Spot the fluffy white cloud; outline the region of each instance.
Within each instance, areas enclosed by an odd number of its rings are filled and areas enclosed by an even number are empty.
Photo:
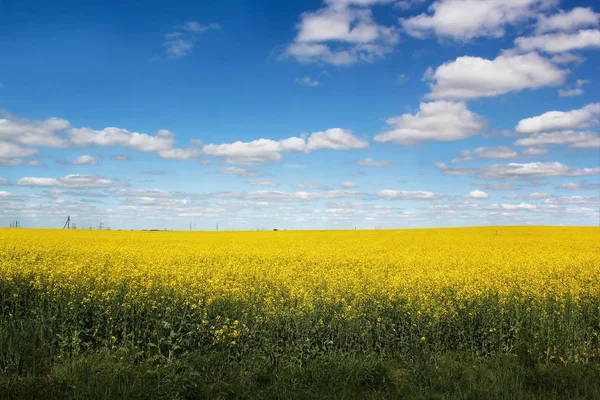
[[[566,52],[566,53],[555,54],[551,59],[554,63],[559,64],[579,64],[584,63],[586,59],[582,56]]]
[[[510,191],[517,190],[517,188],[514,184],[508,183],[498,183],[494,184],[480,183],[472,184],[472,186],[475,186],[482,187],[489,190],[500,191]]]
[[[594,175],[600,174],[600,167],[590,168],[584,168],[570,167],[559,162],[534,162],[530,163],[523,163],[495,164],[478,168],[451,168],[442,162],[434,164],[446,175],[473,175],[482,178],[495,180],[518,179],[530,179],[556,177],[562,177]]]
[[[486,122],[481,116],[468,110],[465,104],[460,102],[436,101],[434,102],[420,104],[420,111],[415,114],[406,114],[386,120],[391,129],[375,136],[374,140],[378,142],[392,142],[398,144],[410,144],[426,140],[447,141],[461,140],[473,136],[486,127]]]
[[[347,149],[362,149],[368,147],[368,141],[360,139],[356,137],[349,131],[339,128],[333,128],[325,131],[312,133],[308,138],[305,151],[309,151],[323,149],[346,150]]]
[[[311,87],[315,87],[319,85],[320,83],[319,81],[311,79],[310,76],[306,76],[302,78],[297,78],[296,77],[295,82],[301,85],[303,85]]]
[[[600,103],[593,103],[582,108],[565,112],[561,111],[550,111],[538,116],[521,120],[516,127],[516,131],[520,133],[535,133],[545,131],[552,131],[570,129],[578,129],[590,127],[598,123],[598,115],[600,115]]]
[[[251,180],[247,182],[250,183],[248,184],[259,186],[266,186],[275,187],[279,186],[279,184],[270,180]]]
[[[383,190],[378,193],[379,198],[399,200],[434,200],[443,197],[442,195],[436,194],[432,192],[424,191],[413,191],[391,190]]]
[[[374,20],[371,10],[366,7],[379,3],[384,3],[389,1],[364,1],[326,1],[326,7],[316,11],[303,13],[297,26],[298,32],[294,40],[285,50],[285,55],[296,58],[299,62],[321,62],[336,65],[349,65],[360,61],[370,62],[383,57],[392,50],[399,38],[395,28],[379,25]]]
[[[101,176],[92,175],[70,174],[58,178],[36,177],[25,177],[18,180],[16,185],[34,187],[53,187],[76,188],[95,188],[104,187],[129,186],[127,183],[109,179]]]
[[[302,191],[292,192],[277,191],[259,190],[261,191],[237,192],[223,192],[213,193],[209,195],[212,198],[217,198],[224,199],[231,198],[245,200],[267,202],[300,202],[320,200],[348,198],[355,198],[363,196],[363,194],[355,191],[350,191],[332,190],[319,193],[314,193]]]
[[[525,156],[533,157],[534,156],[540,156],[549,154],[549,152],[546,148],[542,148],[530,147],[522,151],[522,153]]]
[[[487,199],[489,198],[489,195],[487,193],[480,190],[473,190],[466,195],[467,198],[472,199],[478,200]]]
[[[129,130],[113,127],[109,127],[101,130],[94,130],[90,128],[74,128],[67,131],[71,143],[77,146],[93,146],[106,147],[119,146],[145,152],[154,152],[171,149],[175,142],[175,137],[169,130],[159,130],[156,135],[150,135],[142,133],[127,131]]]
[[[556,189],[563,190],[600,190],[600,184],[596,183],[582,182],[578,183],[572,182],[567,182],[556,187]]]
[[[332,190],[332,188],[328,186],[316,183],[312,183],[308,183],[298,184],[294,184],[293,187],[307,190],[314,189],[327,191]]]
[[[222,157],[226,163],[233,164],[260,164],[271,161],[279,161],[283,159],[280,153],[283,149],[283,145],[280,142],[268,139],[259,139],[251,142],[243,142],[239,141],[232,143],[218,144],[208,144],[203,146],[203,152],[208,155]]]
[[[165,159],[182,160],[195,160],[200,154],[200,150],[196,148],[171,148],[173,149],[162,150],[158,151],[158,156]]]
[[[533,192],[525,195],[512,194],[514,195],[505,196],[506,199],[518,199],[531,200],[546,199],[552,197],[552,195],[548,193],[537,192]]]
[[[0,186],[6,186],[11,184],[11,183],[8,179],[0,177]]]
[[[35,149],[23,147],[14,143],[8,142],[0,141],[0,159],[14,159],[22,157],[28,157],[33,156],[38,154],[38,151]]]
[[[220,144],[207,144],[203,146],[203,152],[208,155],[222,157],[226,163],[233,164],[262,164],[267,162],[280,161],[283,159],[282,152],[292,151],[297,152],[309,152],[322,149],[344,150],[349,149],[360,149],[368,146],[368,142],[358,138],[349,131],[339,128],[333,128],[325,131],[312,133],[307,139],[296,137],[292,137],[277,141],[269,139],[260,139],[249,142],[239,142]]]
[[[344,188],[357,188],[358,186],[359,185],[353,182],[343,182],[341,186]]]
[[[377,167],[387,167],[393,165],[393,163],[389,161],[385,160],[377,160],[370,158],[366,158],[359,160],[353,161],[350,163],[356,164],[360,166]]]
[[[592,8],[577,7],[567,12],[561,10],[556,14],[550,16],[540,15],[536,27],[536,32],[541,33],[556,31],[571,32],[583,27],[596,26],[600,24],[600,13],[595,13]]]
[[[98,163],[97,159],[89,155],[81,155],[71,162],[72,165],[97,165]]]
[[[473,156],[477,156],[478,158],[491,159],[507,159],[514,158],[518,157],[518,153],[515,150],[505,146],[498,147],[483,147],[477,148],[473,150],[464,150],[459,153],[461,157],[452,160],[451,163],[454,164],[460,162],[473,160]]]
[[[227,167],[229,168],[224,168],[219,170],[220,175],[221,174],[228,175],[234,175],[242,177],[253,177],[258,175],[257,171],[247,170],[243,168],[233,167]]]
[[[585,205],[600,207],[600,197],[594,197],[572,196],[566,197],[555,197],[549,198],[544,201],[545,204],[551,204],[570,205],[574,204]]]
[[[423,79],[430,81],[429,85],[432,91],[426,97],[433,99],[465,99],[495,96],[510,92],[516,92],[526,89],[532,89],[561,84],[564,80],[568,71],[559,69],[556,65],[534,52],[526,54],[516,54],[507,52],[491,60],[479,57],[466,56],[460,57],[455,60],[441,65],[434,70],[429,68]]]
[[[561,53],[580,49],[600,47],[600,30],[587,29],[589,30],[581,30],[575,33],[554,33],[528,37],[520,37],[515,40],[515,45],[523,51],[527,51],[540,50],[549,53]]]
[[[129,161],[132,159],[128,156],[123,154],[116,154],[111,156],[111,159],[119,161]]]
[[[572,89],[559,89],[558,92],[560,97],[572,97],[581,95],[584,93],[583,89],[579,88],[574,88]]]
[[[66,131],[69,136],[69,140],[72,145],[83,147],[90,146],[109,147],[118,146],[144,152],[155,152],[162,158],[168,159],[189,160],[195,159],[199,155],[200,151],[195,148],[188,148],[182,149],[174,148],[175,142],[175,135],[171,132],[167,130],[160,130],[154,135],[149,135],[144,133],[132,132],[125,129],[113,127],[109,127],[101,130],[94,130],[90,128],[74,128]]]
[[[68,146],[67,141],[56,134],[70,127],[70,122],[59,118],[49,118],[43,121],[20,118],[6,112],[2,112],[0,122],[0,140],[5,140],[14,142],[23,145],[45,147],[62,148]]]
[[[581,148],[592,148],[600,146],[598,140],[600,137],[597,133],[591,132],[581,132],[569,130],[567,131],[544,133],[536,133],[526,138],[520,139],[515,142],[515,145],[520,146],[540,146],[551,145],[570,144],[574,147]]]
[[[406,19],[401,19],[400,22],[408,34],[418,38],[423,38],[433,33],[439,37],[447,37],[457,40],[466,41],[478,37],[502,37],[505,33],[505,27],[510,24],[515,24],[526,20],[534,16],[548,4],[546,0],[525,0],[509,1],[487,0],[437,0],[430,6],[428,12]]]

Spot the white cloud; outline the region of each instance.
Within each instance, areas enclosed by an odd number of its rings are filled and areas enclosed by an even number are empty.
[[[366,158],[360,160],[352,161],[353,164],[356,164],[360,166],[377,167],[387,167],[393,165],[393,163],[389,161],[385,160],[375,160],[371,158]]]
[[[18,198],[19,197],[15,194],[10,192],[4,191],[0,191],[0,200],[13,200]]]
[[[81,155],[71,162],[72,165],[97,165],[98,163],[97,159],[89,155]]]
[[[399,39],[395,28],[379,25],[374,21],[371,10],[366,7],[379,3],[384,3],[389,1],[327,1],[325,7],[316,11],[303,13],[297,26],[298,32],[293,42],[286,47],[284,55],[295,58],[300,62],[321,62],[340,66],[353,64],[360,61],[365,62],[372,62],[383,57],[392,50]]]
[[[525,195],[521,195],[515,194],[507,196],[504,197],[507,199],[518,199],[531,200],[546,199],[552,197],[552,195],[548,193],[537,192],[533,192]]]
[[[195,21],[189,21],[180,27],[180,31],[172,32],[166,34],[163,44],[168,57],[172,59],[177,59],[188,55],[193,49],[195,45],[195,38],[194,34],[203,33],[210,30],[219,29],[221,25],[214,23],[205,25]]]
[[[570,97],[582,95],[584,92],[582,88],[584,85],[589,83],[590,81],[586,80],[578,79],[575,84],[576,88],[563,90],[558,90],[559,96],[564,97]]]
[[[537,23],[536,30],[537,33],[542,33],[556,31],[571,32],[584,27],[596,26],[600,24],[600,13],[595,13],[592,8],[577,7],[567,12],[561,10],[556,14],[550,16],[540,15]]]
[[[561,70],[548,60],[534,52],[526,54],[516,54],[507,52],[491,60],[479,57],[466,56],[460,57],[455,60],[441,65],[434,70],[429,68],[423,79],[430,81],[429,85],[432,91],[426,97],[433,99],[468,99],[480,97],[490,97],[512,92],[516,92],[526,89],[533,89],[561,84],[569,71]]]
[[[469,161],[473,160],[472,156],[477,156],[478,158],[489,159],[507,159],[514,158],[518,157],[518,153],[515,150],[505,146],[498,147],[483,147],[477,148],[473,150],[464,150],[459,153],[461,158],[456,159],[452,160],[452,164],[459,162],[465,161]]]
[[[480,190],[473,190],[466,195],[467,198],[472,199],[478,200],[487,199],[490,197],[487,193]]]
[[[500,191],[510,191],[517,190],[516,186],[510,183],[498,183],[494,184],[480,183],[476,183],[471,185],[474,186],[482,187],[489,190]]]
[[[540,156],[549,154],[549,152],[546,148],[542,148],[530,147],[522,151],[523,156],[529,156],[531,157],[536,156]]]
[[[277,141],[269,139],[260,139],[249,142],[239,142],[220,144],[207,144],[203,146],[203,152],[208,155],[222,157],[226,163],[233,164],[260,164],[283,160],[282,152],[292,151],[295,152],[310,152],[315,150],[328,149],[338,150],[355,149],[360,149],[368,146],[368,142],[358,138],[349,131],[339,128],[332,128],[325,131],[312,133],[307,139],[296,137],[292,137]]]
[[[211,194],[210,197],[215,198],[231,198],[243,200],[247,200],[265,202],[299,202],[320,200],[327,199],[354,198],[360,197],[364,194],[352,191],[348,191],[332,190],[318,193],[314,193],[302,191],[293,192],[273,191],[262,190],[260,191],[238,192],[220,192]]]
[[[561,111],[550,111],[538,116],[521,120],[516,127],[516,131],[520,133],[535,133],[545,131],[550,131],[570,129],[577,129],[590,127],[598,123],[597,115],[600,115],[600,103],[593,103],[582,108],[565,112]]]
[[[36,149],[23,147],[14,143],[0,141],[0,159],[14,159],[22,157],[28,157],[33,156],[38,154],[38,151]]]
[[[559,89],[558,92],[560,97],[572,97],[581,95],[584,93],[583,89],[579,88],[575,88],[573,89]]]
[[[295,82],[301,85],[303,85],[311,87],[315,87],[319,85],[320,83],[319,81],[310,79],[310,76],[306,76],[302,78],[297,78],[296,77]]]
[[[543,0],[525,0],[509,1],[487,0],[437,0],[429,8],[429,12],[400,21],[407,33],[418,38],[426,38],[431,32],[440,37],[446,37],[462,41],[467,41],[477,37],[501,37],[505,35],[505,29],[507,25],[523,22],[539,13],[544,8],[548,2]]]
[[[121,161],[129,161],[132,159],[128,156],[123,154],[116,154],[111,156],[111,159]]]
[[[315,189],[319,190],[328,191],[332,190],[332,188],[328,186],[316,183],[312,183],[308,183],[298,184],[294,184],[293,187],[306,190]]]
[[[515,145],[520,146],[540,146],[551,145],[570,144],[574,147],[583,148],[591,148],[599,146],[597,142],[600,137],[597,133],[591,132],[581,132],[569,130],[570,131],[565,131],[545,133],[536,133],[526,138],[520,139],[515,142]]]
[[[0,186],[7,186],[11,184],[11,183],[8,179],[0,177]]]
[[[559,64],[568,64],[572,63],[575,64],[579,64],[584,63],[586,59],[582,56],[566,52],[566,53],[555,54],[551,59],[554,63]]]
[[[600,148],[600,135],[596,133],[595,136],[592,137],[588,140],[577,141],[570,146],[571,148],[592,149]]]
[[[392,142],[398,144],[410,144],[428,140],[445,141],[452,141],[464,139],[473,136],[486,127],[486,122],[481,116],[468,110],[465,104],[460,102],[437,101],[433,102],[420,104],[420,111],[415,114],[406,114],[386,120],[391,129],[375,136],[374,140],[378,142]]]
[[[438,199],[442,197],[441,195],[426,191],[413,191],[391,190],[383,190],[378,193],[379,198],[399,200],[433,200]]]
[[[449,168],[443,163],[436,163],[436,166],[442,170],[445,175],[473,175],[487,179],[534,179],[538,178],[580,176],[600,174],[600,168],[584,168],[570,167],[559,162],[534,162],[530,163],[523,163],[495,164],[478,168]]]
[[[150,171],[146,171],[142,172],[145,174],[156,175],[164,175],[167,173],[163,170],[148,170]]]
[[[25,177],[18,180],[16,185],[34,187],[53,187],[76,188],[95,188],[104,187],[127,186],[129,185],[127,183],[109,179],[101,176],[91,175],[70,174],[57,178],[35,177]]]
[[[538,50],[550,53],[559,53],[588,48],[600,47],[600,30],[590,30],[581,30],[575,33],[554,33],[528,37],[520,37],[515,40],[515,45],[523,51],[529,51]]]
[[[185,36],[180,32],[173,32],[165,35],[165,40],[163,44],[168,57],[172,59],[177,59],[185,56],[191,52],[194,47],[194,41],[190,38]]]
[[[566,197],[555,197],[549,198],[544,201],[545,204],[572,205],[574,204],[585,205],[600,207],[600,197],[594,197],[572,196]]]
[[[341,186],[343,187],[341,188],[345,188],[349,189],[352,188],[357,188],[358,186],[359,185],[353,182],[343,182]]]
[[[261,164],[272,161],[281,161],[283,158],[280,153],[284,146],[280,142],[268,139],[260,139],[250,142],[243,142],[239,141],[232,143],[218,144],[205,144],[202,149],[205,154],[222,157],[226,163],[233,164]],[[304,147],[304,139],[296,138],[302,141],[302,147]]]
[[[556,189],[563,190],[600,190],[600,184],[596,183],[582,182],[578,183],[572,182],[567,182],[556,187]]]
[[[31,120],[20,118],[6,112],[1,112],[2,117],[0,120],[0,140],[5,140],[12,141],[19,144],[31,146],[61,148],[68,146],[67,140],[56,135],[61,131],[70,127],[70,122],[59,118],[49,118],[45,120]]]
[[[220,175],[221,174],[230,175],[236,175],[242,177],[253,177],[258,175],[257,171],[247,170],[243,168],[233,167],[228,167],[219,170]]]
[[[94,130],[90,128],[74,128],[67,131],[72,144],[78,146],[95,146],[104,147],[119,146],[145,152],[154,152],[171,149],[175,142],[175,137],[169,130],[160,130],[154,135],[127,131],[129,130],[113,127],[108,127],[101,130]]]
[[[184,29],[193,32],[200,32],[200,33],[216,29],[220,29],[220,25],[216,23],[204,24],[202,24],[196,21],[187,21],[183,26]]]
[[[333,128],[325,131],[312,133],[307,140],[306,151],[325,149],[343,150],[350,149],[362,149],[368,147],[368,141],[356,138],[350,131],[339,128]]]
[[[275,187],[279,186],[279,184],[270,180],[251,180],[247,182],[252,185],[262,186],[266,186]]]
[[[173,149],[162,150],[158,151],[158,156],[165,159],[180,160],[195,160],[200,154],[200,150],[196,148],[171,148]]]

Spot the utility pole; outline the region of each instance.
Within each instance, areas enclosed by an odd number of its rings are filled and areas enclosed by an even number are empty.
[[[190,221],[189,229],[191,232],[192,228],[192,224]]]
[[[70,229],[70,216],[68,216],[67,220],[64,226],[63,225],[63,229]]]
[[[216,230],[218,233],[219,229],[219,226],[217,222],[216,226]]]

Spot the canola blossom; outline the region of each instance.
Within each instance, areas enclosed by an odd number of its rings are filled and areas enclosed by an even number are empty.
[[[364,231],[193,232],[167,232],[0,229],[0,327],[35,319],[63,352],[78,352],[97,347],[111,349],[127,346],[173,358],[179,353],[214,348],[226,348],[233,353],[246,351],[285,352],[302,357],[332,351],[389,354],[404,354],[427,351],[467,351],[477,354],[505,353],[551,361],[583,362],[600,357],[600,229],[594,227],[487,227],[479,228]]]

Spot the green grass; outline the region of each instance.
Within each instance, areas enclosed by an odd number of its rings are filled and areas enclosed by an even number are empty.
[[[46,369],[24,370],[19,374],[0,375],[0,398],[7,399],[297,399],[600,399],[600,367],[597,363],[579,364],[535,364],[523,363],[515,356],[500,356],[477,358],[458,353],[449,353],[429,358],[402,360],[368,356],[346,355],[330,353],[304,362],[283,357],[274,366],[271,360],[259,354],[250,354],[242,360],[231,359],[226,352],[213,351],[205,354],[189,354],[170,363],[157,363],[149,359],[139,360],[124,350],[113,352],[102,351],[50,362]]]

